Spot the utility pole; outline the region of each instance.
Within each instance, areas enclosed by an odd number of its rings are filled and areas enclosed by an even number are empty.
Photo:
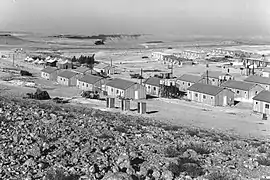
[[[14,55],[15,56],[14,52],[12,58],[13,56],[13,63],[12,63],[14,67],[14,57],[15,59]]]
[[[254,69],[255,71],[254,66],[254,59],[253,61],[253,68],[252,73],[254,76],[255,72]]]
[[[206,72],[207,84],[209,84],[209,83],[208,80],[209,82],[208,75],[208,70],[206,70]]]
[[[143,76],[142,78],[143,71],[141,67],[140,76],[140,84],[142,84],[142,80]]]

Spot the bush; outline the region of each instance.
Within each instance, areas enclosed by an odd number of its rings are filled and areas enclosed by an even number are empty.
[[[223,172],[215,171],[217,172],[213,172],[206,176],[208,177],[205,177],[209,180],[236,180],[236,178],[231,176],[231,175],[228,174]]]
[[[262,145],[257,148],[257,149],[259,153],[266,153],[268,151],[269,147],[265,145]]]
[[[64,171],[59,169],[55,170],[48,171],[45,177],[45,180],[79,180],[79,176],[77,175],[65,175]]]
[[[179,156],[181,153],[177,148],[177,147],[171,145],[167,147],[165,151],[165,156],[168,157],[172,158],[175,157]]]
[[[204,154],[210,154],[212,151],[208,146],[203,143],[190,143],[192,144],[188,145],[189,146],[185,148],[190,149],[191,149],[198,153],[199,154],[203,155]]]
[[[168,169],[169,170],[174,174],[174,176],[178,177],[182,172],[186,172],[185,173],[193,178],[204,175],[205,173],[204,169],[201,167],[200,162],[191,158],[181,157],[177,160],[177,163],[170,163]]]
[[[270,166],[270,159],[269,154],[266,156],[261,156],[257,158],[257,161],[259,165],[268,166]]]

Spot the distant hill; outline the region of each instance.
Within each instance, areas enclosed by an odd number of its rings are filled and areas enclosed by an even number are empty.
[[[104,40],[104,41],[108,39],[116,39],[133,38],[137,38],[144,35],[139,34],[134,34],[130,35],[124,34],[115,34],[109,35],[101,34],[99,35],[88,36],[80,35],[60,35],[50,36],[48,37],[60,38],[77,39],[84,40],[91,39],[100,40]]]
[[[29,41],[22,39],[18,37],[14,36],[10,34],[0,34],[0,45],[20,45],[24,44],[29,43]]]

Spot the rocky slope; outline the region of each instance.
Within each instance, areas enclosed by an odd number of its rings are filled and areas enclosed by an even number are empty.
[[[89,109],[70,106],[60,106],[52,103],[0,97],[0,179],[28,179],[67,180],[86,179],[93,180],[97,179],[108,180],[148,180],[199,179],[220,180],[243,179],[259,179],[270,174],[270,165],[269,142],[253,139],[243,139],[212,131],[166,125],[152,120]]]

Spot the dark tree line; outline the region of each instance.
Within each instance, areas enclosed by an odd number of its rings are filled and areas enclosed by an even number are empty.
[[[75,55],[72,59],[71,58],[72,62],[77,62],[81,64],[86,64],[90,67],[94,67],[93,66],[95,62],[94,55],[92,56],[84,56],[82,55],[78,58],[75,57]]]

